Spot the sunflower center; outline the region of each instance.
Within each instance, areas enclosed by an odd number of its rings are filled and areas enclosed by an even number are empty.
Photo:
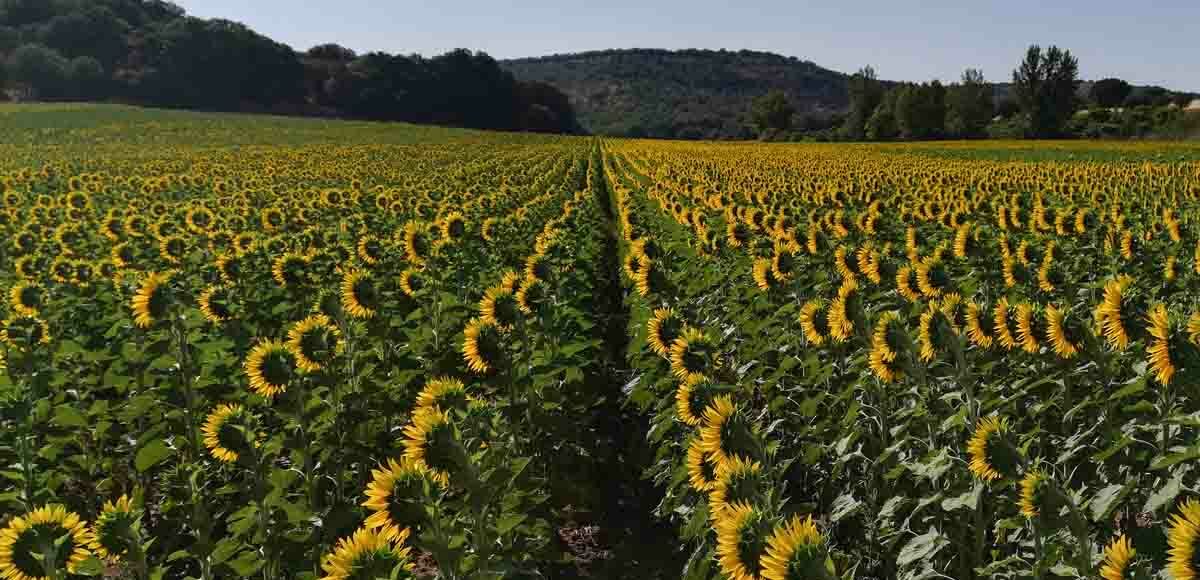
[[[65,531],[62,527],[54,524],[39,524],[31,527],[19,535],[13,546],[12,555],[12,562],[16,568],[27,576],[38,578],[48,576],[46,567],[41,559],[46,547],[51,546]],[[58,549],[56,562],[51,563],[50,569],[61,569],[75,549],[74,537],[69,535],[65,543]]]
[[[322,326],[318,326],[308,330],[302,335],[300,341],[300,350],[305,357],[313,361],[322,362],[330,358],[336,341],[329,329]]]
[[[292,365],[286,353],[282,352],[273,352],[263,359],[261,370],[263,376],[267,382],[273,385],[284,385],[288,384],[292,377]]]

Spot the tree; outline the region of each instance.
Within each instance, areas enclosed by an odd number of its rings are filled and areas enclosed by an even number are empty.
[[[334,43],[327,43],[321,45],[315,46],[309,49],[306,54],[310,58],[321,60],[325,60],[343,62],[349,62],[357,58],[357,54],[353,50]]]
[[[1028,48],[1024,61],[1013,72],[1013,89],[1019,106],[1028,119],[1030,136],[1037,138],[1058,137],[1078,106],[1077,90],[1078,86],[1078,61],[1070,53],[1053,46],[1044,52],[1037,44]]]
[[[960,82],[949,87],[946,96],[946,132],[951,136],[962,138],[975,138],[984,136],[985,129],[994,115],[993,88],[984,78],[982,72],[976,69],[967,69],[963,74]]]
[[[946,112],[945,105],[946,89],[940,82],[936,80],[922,85],[906,84],[896,89],[894,112],[897,127],[901,138],[918,140],[936,138],[944,134]]]
[[[70,96],[83,99],[99,99],[107,96],[105,71],[99,60],[89,56],[82,56],[71,60],[68,64],[66,70],[66,75],[70,88]]]
[[[27,44],[19,47],[9,56],[8,71],[12,81],[21,84],[28,97],[56,98],[62,96],[66,85],[68,62],[54,50],[38,44]]]
[[[895,116],[896,100],[901,88],[897,88],[886,92],[881,101],[867,121],[865,137],[873,141],[887,141],[897,138],[899,131]]]
[[[1121,79],[1113,78],[1107,78],[1095,82],[1091,87],[1090,92],[1091,99],[1098,105],[1102,107],[1109,108],[1117,107],[1121,106],[1132,91],[1132,86],[1127,82]]]
[[[753,123],[758,129],[761,135],[769,131],[785,131],[790,129],[795,110],[783,92],[778,90],[772,90],[754,100],[751,107],[751,118]]]
[[[883,89],[872,67],[866,66],[850,77],[848,84],[850,100],[850,110],[842,130],[844,137],[854,140],[862,140],[865,136],[865,127],[867,121],[881,101],[883,96]]]

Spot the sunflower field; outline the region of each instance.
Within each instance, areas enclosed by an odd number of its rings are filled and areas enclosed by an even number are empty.
[[[727,578],[733,580],[824,578],[1194,578],[1200,569],[1200,442],[1200,217],[1200,146],[1154,144],[938,144],[895,146],[708,144],[502,134],[399,125],[152,111],[104,105],[0,106],[0,291],[0,580],[107,578]]]

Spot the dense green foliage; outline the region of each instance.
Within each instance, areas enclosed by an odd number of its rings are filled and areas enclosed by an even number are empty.
[[[360,57],[335,45],[322,45],[303,55],[236,22],[189,17],[179,6],[159,0],[0,0],[0,62],[6,74],[0,74],[0,87],[21,100],[117,100],[164,106],[220,110],[242,110],[394,120],[493,129],[572,132],[578,128],[566,97],[553,87],[540,83],[518,82],[487,55],[459,49],[431,59],[374,53]]]
[[[755,51],[667,50],[634,49],[601,51],[504,61],[502,65],[522,80],[547,82],[569,95],[584,127],[597,134],[679,138],[744,138],[752,136],[748,113],[752,100],[774,89],[782,91],[800,114],[800,128],[828,122],[829,117],[848,106],[847,76],[795,58]]]

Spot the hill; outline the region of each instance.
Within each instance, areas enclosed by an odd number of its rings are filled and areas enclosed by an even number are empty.
[[[501,65],[521,80],[549,83],[568,95],[584,128],[597,134],[682,138],[742,138],[752,136],[743,119],[752,99],[772,89],[783,89],[799,112],[825,118],[848,106],[847,75],[796,58],[756,51],[631,49],[610,50],[501,61]]]

